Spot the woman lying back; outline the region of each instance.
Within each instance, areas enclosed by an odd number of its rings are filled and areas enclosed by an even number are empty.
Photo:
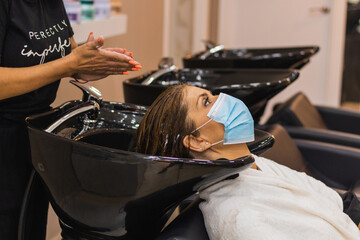
[[[205,200],[199,205],[204,216],[206,228],[210,239],[348,239],[360,239],[360,232],[357,226],[343,211],[342,197],[319,181],[302,173],[295,171],[264,158],[253,155],[255,162],[251,168],[240,172],[237,178],[220,182],[200,191],[200,198]],[[254,139],[254,124],[249,111],[242,101],[225,94],[214,96],[207,90],[187,85],[177,85],[167,89],[159,96],[148,110],[139,127],[137,151],[146,154],[176,157],[187,157],[214,160],[222,158],[235,159],[251,154],[246,144]]]

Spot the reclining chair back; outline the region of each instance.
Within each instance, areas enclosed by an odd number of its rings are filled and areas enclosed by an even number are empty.
[[[338,192],[341,193],[352,190],[353,185],[359,178],[354,175],[346,166],[351,166],[351,161],[356,161],[356,154],[358,157],[359,150],[354,148],[312,141],[308,140],[292,139],[283,126],[279,124],[275,124],[264,127],[264,130],[274,135],[276,140],[272,148],[260,155],[297,171],[304,172],[308,175],[313,177],[321,181]],[[345,166],[341,169],[347,173],[345,175],[340,172],[336,164],[340,164],[339,163]],[[355,156],[355,160],[353,159],[351,155]],[[328,163],[324,165],[323,163]]]

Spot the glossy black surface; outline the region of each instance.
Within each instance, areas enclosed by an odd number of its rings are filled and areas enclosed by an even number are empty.
[[[199,58],[205,51],[183,58],[183,63],[185,68],[286,68],[301,69],[305,64],[309,62],[310,57],[319,51],[319,46],[303,46],[305,47],[281,48],[246,49],[225,49],[210,55],[210,56],[203,60]]]
[[[145,112],[145,107],[128,104],[104,102],[99,114],[88,111],[77,115],[61,124],[51,134],[43,130],[55,121],[79,106],[82,101],[74,101],[65,104],[49,112],[28,118],[29,132],[33,165],[46,185],[51,199],[52,206],[62,223],[62,227],[68,239],[76,239],[80,236],[84,239],[152,239],[162,228],[166,220],[165,213],[182,200],[202,188],[217,182],[250,166],[253,161],[252,157],[248,156],[234,160],[222,160],[212,161],[200,159],[186,159],[152,156],[136,153],[132,151],[135,145],[136,128]],[[256,141],[248,145],[255,153],[259,153],[272,146],[274,139],[269,133],[258,130],[256,134]]]
[[[140,84],[153,72],[133,78],[125,80],[123,83],[125,102],[143,105],[150,106],[157,96],[168,87],[180,83],[184,83],[195,86],[204,88],[210,90],[213,94],[226,93],[242,100],[247,105],[255,120],[257,122],[262,114],[268,100],[281,91],[298,78],[299,74],[297,71],[285,69],[181,69],[177,71],[164,74],[149,85]]]

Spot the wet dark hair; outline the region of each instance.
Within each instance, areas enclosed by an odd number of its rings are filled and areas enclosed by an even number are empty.
[[[191,156],[188,149],[183,145],[183,138],[192,132],[196,128],[194,121],[187,119],[188,105],[183,101],[184,95],[184,90],[187,85],[182,84],[169,87],[164,92],[160,94],[150,107],[141,122],[138,131],[138,138],[136,151],[142,153],[160,156],[179,157],[183,157],[187,158]]]

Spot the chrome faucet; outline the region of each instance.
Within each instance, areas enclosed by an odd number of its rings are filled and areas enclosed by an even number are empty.
[[[167,73],[175,71],[177,68],[173,63],[173,59],[171,58],[162,58],[159,62],[158,69],[159,67],[159,71],[157,71],[146,78],[141,84],[144,85],[149,85],[155,80],[161,76]]]
[[[70,80],[70,83],[81,89],[83,93],[83,99],[82,99],[84,102],[92,100],[96,101],[99,105],[101,105],[103,100],[102,95],[102,94],[99,90],[92,86],[85,84],[80,83],[73,80]]]
[[[206,46],[206,50],[208,50],[215,47],[217,45],[215,43],[209,40],[202,40],[202,41],[205,45]]]
[[[207,40],[202,41],[205,43],[207,51],[206,51],[201,55],[198,57],[203,60],[204,60],[212,54],[213,54],[220,51],[224,49],[224,45],[216,45],[212,42]]]
[[[97,121],[97,117],[100,109],[100,105],[102,104],[102,95],[100,91],[94,87],[86,84],[82,84],[72,80],[69,82],[81,89],[83,93],[83,102],[74,106],[72,106],[66,110],[65,114],[50,125],[45,131],[51,133],[55,133],[59,129],[61,129],[61,125],[67,121],[74,118],[74,117],[79,116],[81,120],[83,128],[75,135],[79,135],[90,128],[94,127]],[[64,108],[69,104],[63,104]]]
[[[44,130],[45,131],[49,133],[54,133],[57,129],[59,127],[64,123],[69,120],[78,115],[84,115],[84,127],[88,128],[88,127],[94,123],[96,123],[96,119],[99,111],[100,109],[100,105],[96,102],[92,100],[89,101],[85,102],[84,102],[80,104],[69,109],[66,114],[57,120]],[[81,133],[77,134],[78,135]]]

